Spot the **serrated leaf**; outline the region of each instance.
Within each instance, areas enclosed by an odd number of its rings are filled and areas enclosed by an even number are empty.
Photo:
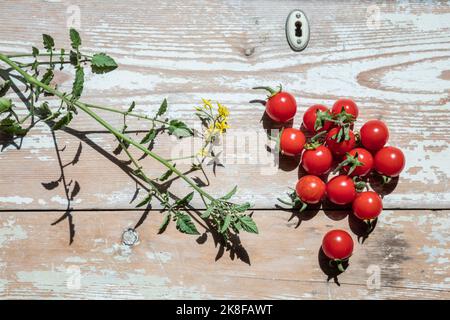
[[[191,129],[189,129],[185,123],[179,120],[171,120],[169,123],[169,129],[168,127],[169,134],[172,134],[179,138],[191,136],[193,135],[193,133]]]
[[[133,101],[127,111],[127,113],[131,113],[135,107],[136,106],[135,101]]]
[[[12,106],[12,102],[11,99],[1,98],[0,99],[0,114],[6,112],[10,110]]]
[[[156,137],[157,132],[153,128],[149,130],[149,131],[143,138],[140,142],[141,144],[145,144],[149,142],[154,140]]]
[[[4,118],[0,123],[0,132],[3,132],[7,134],[21,136],[25,135],[27,132],[27,130],[21,127],[21,126],[16,120],[9,118]]]
[[[246,202],[246,203],[239,205],[235,206],[234,209],[235,211],[236,209],[236,211],[241,213],[246,211],[251,208],[252,205],[250,203]]]
[[[33,57],[37,57],[39,54],[39,49],[33,46],[32,49],[32,53]]]
[[[75,78],[72,88],[72,98],[75,99],[79,99],[83,91],[84,83],[84,71],[82,67],[78,67],[76,71]]]
[[[193,198],[194,194],[194,192],[192,192],[190,193],[183,198],[179,200],[176,201],[176,205],[181,206],[183,206],[188,205]]]
[[[51,111],[47,102],[43,102],[39,107],[35,108],[35,114],[41,118],[44,119],[50,116],[52,112]]]
[[[163,174],[159,179],[161,181],[166,181],[173,173],[173,171],[169,169],[170,170],[168,170],[164,173]],[[173,166],[175,167],[175,163]]]
[[[56,123],[51,129],[55,131],[60,129],[64,126],[67,126],[71,121],[73,117],[72,113],[71,112],[67,112],[60,120],[59,119]]]
[[[105,73],[109,72],[117,68],[117,65],[113,58],[112,58],[104,53],[100,53],[98,54],[94,54],[92,58],[91,63],[92,70],[93,72],[98,74]]]
[[[230,215],[232,214],[228,214],[225,218],[224,220],[224,224],[222,226],[220,230],[220,233],[223,233],[227,231],[229,226],[230,226],[232,216]]]
[[[11,84],[11,81],[9,80],[7,80],[3,82],[0,86],[0,97],[4,96],[10,88]]]
[[[163,233],[167,227],[170,221],[171,214],[169,213],[171,212],[167,212],[164,216],[161,225],[160,225],[158,233]]]
[[[211,205],[210,208],[209,206],[201,216],[201,218],[205,219],[209,217],[213,211],[214,209],[213,205],[212,207]]]
[[[156,116],[160,116],[164,114],[167,110],[168,105],[167,103],[167,99],[164,99],[161,105],[160,106]]]
[[[47,49],[47,51],[51,51],[52,49],[55,45],[54,40],[50,35],[44,34],[43,35],[43,44],[45,49]]]
[[[235,186],[232,190],[225,195],[226,196],[221,197],[222,200],[229,200],[237,191],[237,186]]]
[[[176,226],[179,231],[183,233],[190,234],[199,234],[199,233],[194,224],[192,221],[191,217],[188,215],[183,213],[179,213],[177,217]]]
[[[70,50],[69,55],[69,59],[71,64],[75,66],[78,64],[78,54],[72,50]]]
[[[73,28],[70,28],[70,32],[71,45],[73,49],[78,50],[78,49],[81,44],[81,39],[79,34],[78,31]]]
[[[143,200],[136,205],[136,208],[138,208],[148,204],[152,199],[153,196],[150,192]]]
[[[54,76],[53,70],[51,69],[47,69],[46,73],[43,76],[41,80],[41,82],[44,82],[42,83],[49,85],[52,80]]]
[[[250,216],[246,215],[238,217],[240,222],[241,222],[242,229],[247,232],[252,233],[258,234],[258,229],[255,222],[253,220]]]

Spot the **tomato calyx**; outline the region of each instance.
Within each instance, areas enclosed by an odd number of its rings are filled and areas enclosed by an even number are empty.
[[[268,91],[269,93],[267,97],[268,99],[276,95],[281,92],[282,92],[282,86],[280,83],[276,90],[268,86],[261,86],[253,87],[252,89],[256,90],[260,89]]]
[[[332,268],[338,267],[336,268],[341,272],[345,272],[345,269],[344,264],[348,264],[348,263],[350,256],[344,259],[333,259],[329,260],[329,266]]]
[[[354,116],[350,114],[345,111],[344,107],[342,107],[341,112],[337,114],[335,114],[332,120],[328,120],[333,122],[339,127],[339,131],[330,138],[337,141],[336,142],[346,141],[350,140],[350,136],[351,124],[356,120]]]
[[[356,152],[354,156],[347,152],[346,155],[346,159],[341,162],[336,168],[333,172],[334,173],[335,173],[341,170],[343,167],[348,166],[349,168],[347,175],[351,175],[355,169],[359,166],[363,166],[365,164],[358,160],[358,152]]]
[[[316,119],[314,125],[314,130],[318,131],[324,127],[326,121],[330,121],[333,122],[333,117],[329,111],[328,110],[324,111],[317,109],[316,112]]]
[[[358,192],[363,192],[365,188],[366,189],[369,190],[369,188],[366,182],[357,176],[356,176],[352,178],[355,186],[355,190]]]
[[[295,190],[291,188],[289,189],[294,190],[290,193],[287,193],[290,199],[290,202],[282,199],[281,198],[277,198],[277,200],[283,204],[288,206],[293,210],[299,210],[300,213],[304,211],[307,207],[307,203],[303,202],[298,196]]]

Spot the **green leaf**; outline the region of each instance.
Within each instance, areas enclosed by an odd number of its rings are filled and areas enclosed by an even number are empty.
[[[58,121],[56,123],[51,129],[55,131],[60,129],[64,126],[67,126],[71,121],[73,117],[72,113],[70,112],[68,112]]]
[[[113,58],[103,53],[98,53],[100,54],[96,54],[92,57],[91,64],[92,70],[93,72],[98,74],[105,73],[109,72],[117,68],[117,65]]]
[[[0,123],[0,132],[3,132],[7,134],[21,136],[25,135],[27,132],[27,130],[21,127],[19,123],[15,120],[10,118],[4,118]]]
[[[43,119],[44,119],[50,116],[52,113],[47,102],[43,102],[38,108],[35,108],[35,112],[37,116]]]
[[[84,84],[84,71],[82,67],[78,67],[76,71],[75,78],[72,89],[72,98],[75,99],[79,99],[82,93]]]
[[[154,140],[156,138],[157,132],[153,128],[151,129],[150,129],[148,133],[144,136],[140,143],[143,144],[149,143],[149,142]]]
[[[148,204],[152,199],[152,195],[153,196],[150,192],[143,200],[136,205],[136,208],[138,208]]]
[[[161,181],[165,181],[172,175],[173,171],[169,169],[170,170],[168,170],[164,173],[163,174],[159,179]],[[175,167],[175,163],[173,166]]]
[[[225,233],[228,229],[228,228],[230,225],[232,216],[230,215],[232,214],[228,214],[225,218],[224,223],[222,226],[220,230],[220,233]]]
[[[32,53],[33,57],[37,57],[39,54],[39,49],[33,46],[32,49]]]
[[[73,49],[78,50],[78,49],[81,44],[81,39],[79,34],[78,31],[73,28],[70,28],[70,33],[71,45]]]
[[[69,59],[71,64],[75,66],[78,64],[78,55],[75,51],[71,50],[70,49],[69,55]]]
[[[190,234],[199,234],[199,233],[194,224],[190,216],[186,214],[180,212],[177,216],[176,226],[179,231],[183,233]]]
[[[10,110],[12,106],[12,102],[11,99],[1,98],[0,99],[0,114]]]
[[[51,69],[47,69],[46,73],[43,76],[41,80],[41,82],[42,82],[47,85],[50,84],[50,83],[54,76],[53,70]]]
[[[246,211],[251,208],[252,205],[250,203],[246,202],[246,203],[239,205],[235,206],[234,209],[236,211],[241,213]]]
[[[255,222],[253,221],[252,217],[248,216],[249,215],[246,215],[238,217],[240,222],[241,222],[242,229],[246,231],[246,232],[258,234],[258,229]]]
[[[179,138],[191,136],[193,135],[193,133],[191,129],[189,129],[185,123],[179,120],[171,120],[169,123],[169,129],[168,127],[169,134],[172,134]]]
[[[43,35],[43,44],[45,49],[47,49],[47,51],[51,51],[54,47],[55,45],[54,40],[50,35],[44,34]]]
[[[164,99],[162,103],[163,104],[161,104],[156,116],[157,116],[157,117],[162,115],[166,112],[168,107],[167,100],[168,99]]]
[[[183,206],[188,205],[193,198],[194,194],[194,192],[192,192],[190,193],[183,198],[176,201],[176,205],[181,206]]]
[[[213,206],[209,206],[201,216],[201,218],[205,219],[209,217],[213,211],[214,209],[214,207]]]
[[[136,106],[135,101],[133,101],[127,111],[127,113],[131,113],[135,107]]]
[[[237,191],[237,186],[235,186],[232,190],[225,195],[226,196],[221,197],[222,200],[229,200]]]
[[[170,221],[171,214],[169,213],[171,212],[167,212],[164,216],[161,225],[160,225],[158,233],[163,233],[167,227]]]
[[[11,85],[11,81],[9,80],[4,81],[1,85],[0,83],[0,97],[4,96],[7,92],[9,89]]]

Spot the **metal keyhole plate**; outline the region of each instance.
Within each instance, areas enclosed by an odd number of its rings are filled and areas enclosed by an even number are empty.
[[[293,51],[300,51],[304,50],[307,46],[310,38],[310,26],[307,17],[303,11],[297,9],[292,11],[287,17],[285,29],[286,29],[286,36],[289,44]]]

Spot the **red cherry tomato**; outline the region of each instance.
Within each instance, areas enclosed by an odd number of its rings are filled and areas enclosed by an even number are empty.
[[[324,131],[328,131],[331,127],[333,123],[325,120],[319,121],[322,126],[322,127],[316,130],[316,126],[317,114],[319,112],[326,112],[330,113],[329,109],[325,106],[321,105],[313,105],[306,110],[303,116],[303,124],[307,130],[313,133]]]
[[[292,128],[286,128],[281,132],[280,143],[280,150],[284,155],[293,156],[299,155],[302,151],[306,140],[305,135],[300,130]]]
[[[389,147],[384,147],[378,151],[375,155],[374,160],[374,166],[376,170],[381,174],[385,176],[392,177],[396,177],[400,174],[403,169],[405,165],[405,158],[403,152],[399,149],[395,147],[387,146]]]
[[[342,140],[341,142],[337,142],[336,139],[331,138],[339,133],[340,128],[336,127],[330,130],[327,134],[325,140],[327,145],[331,151],[334,155],[339,156],[343,155],[351,150],[355,147],[355,137],[354,133],[350,130],[349,135],[350,139],[348,140]]]
[[[319,176],[326,173],[330,170],[333,160],[331,151],[325,146],[321,145],[316,148],[309,150],[305,150],[302,156],[302,165],[305,170],[308,174]]]
[[[354,169],[351,173],[350,176],[364,176],[366,175],[372,170],[374,161],[371,153],[365,149],[361,148],[356,148],[351,150],[348,154],[354,159],[358,161],[360,165],[356,165]],[[352,165],[347,165],[343,167],[344,171],[348,173]],[[346,159],[349,159],[348,155]],[[357,160],[356,157],[356,153],[357,155]]]
[[[382,204],[382,200],[379,195],[375,192],[371,191],[365,191],[367,192],[362,192],[357,195],[352,205],[355,216],[362,220],[368,220],[375,219],[381,213],[383,208]]]
[[[353,100],[349,99],[338,99],[334,104],[331,110],[332,113],[336,115],[340,113],[341,113],[342,109],[347,113],[353,116],[354,120],[358,117],[359,113],[359,110],[356,104]]]
[[[345,205],[351,203],[354,199],[356,195],[356,191],[354,182],[351,178],[345,175],[340,175],[331,179],[326,185],[326,191],[328,199],[332,202],[339,205]]]
[[[313,204],[318,203],[323,197],[325,193],[325,184],[319,177],[311,175],[306,175],[299,179],[296,185],[296,191],[297,195],[304,203]]]
[[[353,240],[349,233],[343,230],[332,230],[325,234],[322,243],[322,249],[327,257],[333,260],[344,260],[349,258],[352,254],[354,245]]]
[[[360,136],[362,145],[369,150],[376,151],[380,149],[387,143],[389,136],[389,131],[386,125],[382,121],[378,120],[370,120],[363,125],[360,130]]]

